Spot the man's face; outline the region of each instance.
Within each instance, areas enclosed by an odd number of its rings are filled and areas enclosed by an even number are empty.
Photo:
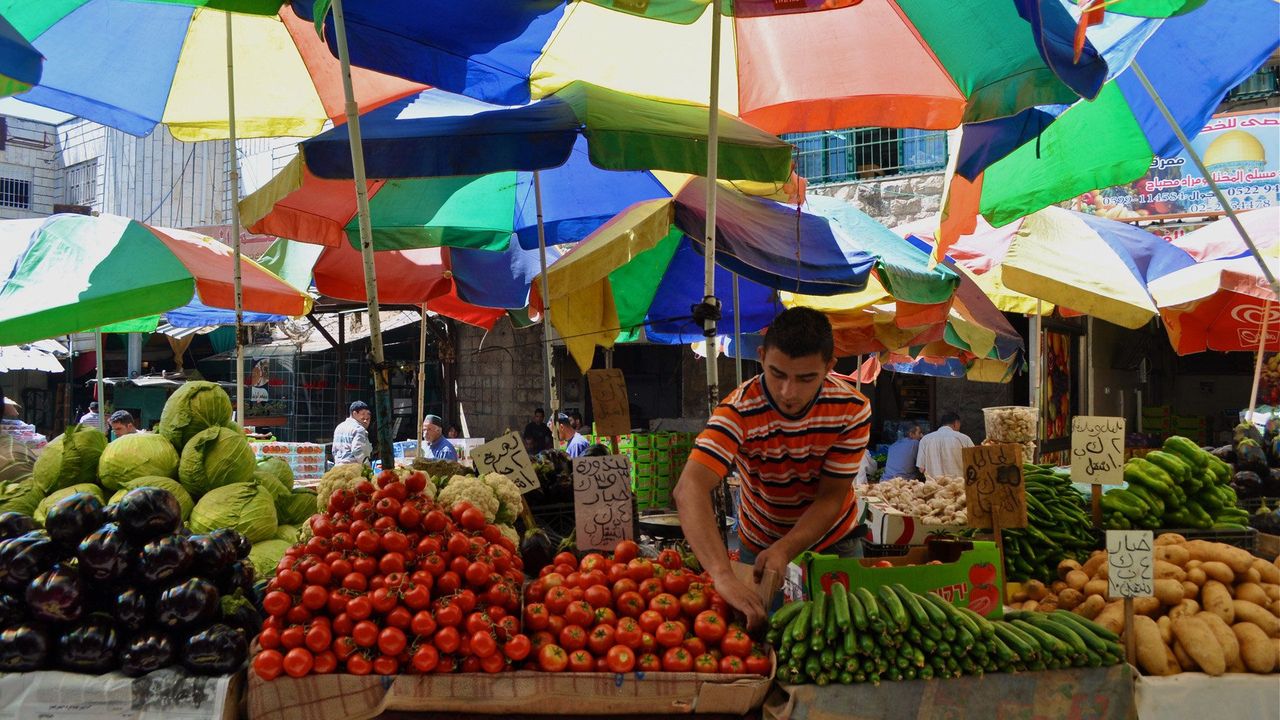
[[[422,425],[425,439],[429,442],[436,442],[441,436],[441,428],[430,421],[427,421]]]
[[[533,415],[535,422],[540,424],[545,422],[545,414],[541,411],[535,411]]]
[[[817,354],[794,358],[775,348],[770,347],[760,350],[760,360],[764,368],[764,380],[771,396],[783,412],[790,415],[798,414],[815,398],[826,375],[834,368],[835,358],[827,361]]]
[[[923,434],[923,430],[918,426],[913,426],[909,431],[907,436],[908,438],[918,440],[922,438]]]
[[[571,424],[567,423],[559,423],[557,424],[560,441],[567,441],[571,439],[575,433],[575,430]]]
[[[360,424],[367,428],[371,422],[372,412],[366,409],[367,410],[359,410],[352,414],[352,417],[356,419]]]
[[[136,432],[136,428],[132,423],[116,422],[111,422],[111,427],[114,433],[118,438]]]

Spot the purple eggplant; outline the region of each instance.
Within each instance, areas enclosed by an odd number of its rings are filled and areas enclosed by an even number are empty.
[[[28,672],[41,669],[45,666],[50,650],[49,637],[43,628],[34,624],[20,624],[8,628],[0,632],[0,671],[9,672]]]
[[[216,537],[211,534],[196,534],[189,538],[194,553],[193,574],[207,578],[221,577],[227,568],[237,560],[234,543],[226,536]]]
[[[102,616],[94,616],[68,630],[58,638],[58,664],[66,670],[95,674],[105,673],[115,668],[118,663],[117,654],[119,639],[110,619]]]
[[[145,594],[140,590],[133,588],[126,588],[113,595],[111,605],[110,613],[123,628],[131,632],[137,632],[147,624],[149,603]]]
[[[126,676],[137,677],[170,665],[175,660],[175,649],[173,643],[167,634],[156,632],[151,632],[136,636],[124,645],[120,653],[121,670]]]
[[[213,530],[209,535],[214,539],[230,543],[236,559],[243,559],[247,558],[253,546],[244,535],[233,529],[227,528]]]
[[[115,523],[107,523],[100,527],[81,542],[76,554],[85,582],[113,582],[123,577],[128,570],[130,561],[133,554],[133,548],[126,538],[122,530]]]
[[[116,513],[118,524],[133,541],[144,543],[156,538],[174,533],[181,526],[181,509],[176,498],[169,492],[158,488],[148,487],[141,487],[130,491],[119,501]]]
[[[60,559],[61,550],[43,530],[36,530],[11,539],[0,541],[0,588],[13,592],[25,592],[26,587],[33,579],[53,566]]]
[[[170,587],[161,593],[155,605],[155,619],[161,625],[169,629],[190,628],[197,627],[212,621],[219,615],[219,594],[214,585],[208,581],[200,578],[192,578],[183,583]]]
[[[118,504],[114,503],[106,506],[103,511],[105,522],[113,523],[117,522],[117,518]]]
[[[75,493],[61,499],[51,507],[45,521],[46,531],[53,540],[68,548],[75,548],[90,533],[103,524],[105,517],[102,503],[96,496],[86,493]]]
[[[176,581],[183,578],[191,566],[194,559],[194,552],[188,538],[177,535],[169,535],[151,541],[142,546],[135,558],[135,576],[142,584],[158,587],[171,585]]]
[[[74,565],[59,563],[49,570],[36,577],[26,589],[25,597],[29,611],[33,618],[53,623],[73,622],[79,619],[82,613],[82,602],[83,594],[78,571]]]
[[[193,635],[182,649],[182,663],[191,672],[202,675],[224,675],[238,671],[248,658],[248,643],[243,632],[224,624],[218,623],[197,634]]]
[[[246,594],[252,593],[254,581],[254,569],[252,563],[246,560],[239,560],[227,567],[222,574],[218,576],[218,587],[221,592],[227,594],[232,594],[237,590],[241,590]]]
[[[0,628],[16,624],[22,620],[25,615],[26,608],[25,604],[19,597],[8,594],[0,594]]]
[[[11,511],[9,512],[0,513],[0,540],[7,539],[19,536],[36,529],[38,527],[32,517]]]

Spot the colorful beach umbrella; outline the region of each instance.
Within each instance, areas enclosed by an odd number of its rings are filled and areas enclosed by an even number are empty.
[[[977,0],[949,3],[921,0],[779,3],[771,1],[724,3],[720,71],[720,108],[773,133],[858,126],[952,128],[960,123],[1006,116],[1035,105],[1069,102],[1096,94],[1108,70],[1090,45],[1081,64],[1070,62],[1076,20],[1057,3],[1041,11],[1033,26],[1009,0]],[[515,0],[479,0],[462,4],[444,0],[346,0],[343,5],[351,63],[494,102],[514,105],[555,92],[576,79],[639,95],[708,103],[713,14],[710,2],[647,2]],[[325,25],[325,36],[334,51],[335,39],[327,2],[293,0],[294,11]]]
[[[1126,183],[1145,174],[1155,157],[1173,156],[1182,145],[1138,77],[1140,68],[1183,131],[1192,136],[1205,124],[1228,90],[1255,72],[1280,45],[1280,5],[1272,0],[1217,0],[1192,11],[1162,20],[1128,65],[1104,86],[1096,100],[1059,107],[1040,107],[998,123],[998,128],[975,128],[979,143],[962,141],[958,161],[959,173],[951,178],[944,206],[940,249],[944,250],[952,238],[972,231],[977,213],[998,227],[1037,210],[1093,190]]]
[[[307,22],[300,20],[288,6],[263,0],[165,0],[69,0],[65,2],[0,1],[0,13],[47,58],[41,83],[22,100],[86,118],[141,137],[166,124],[175,138],[188,142],[229,137],[226,51],[227,13],[231,12],[231,29],[234,42],[236,135],[241,138],[316,135],[328,121],[343,121],[344,101],[339,65]],[[359,107],[369,109],[423,89],[421,85],[366,70],[353,70],[352,78]]]
[[[10,96],[28,91],[41,80],[43,57],[4,17],[0,15],[0,97]]]
[[[180,230],[161,230],[118,216],[53,215],[48,218],[0,221],[0,271],[5,279],[0,290],[0,344],[15,344],[99,328],[113,323],[161,313],[187,305],[194,297],[209,307],[234,308],[232,249],[212,239]],[[247,311],[292,316],[307,314],[312,299],[253,262],[246,260],[243,265],[244,306]]]

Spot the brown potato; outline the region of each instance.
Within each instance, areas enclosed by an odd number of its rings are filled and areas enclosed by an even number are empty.
[[[1052,594],[1058,594],[1069,586],[1063,580],[1059,580],[1052,583],[1049,588]]]
[[[1173,675],[1178,674],[1184,671],[1175,655],[1173,649],[1166,644],[1165,649],[1168,665],[1168,675]]]
[[[1199,668],[1191,657],[1187,654],[1180,644],[1175,641],[1172,647],[1172,653],[1176,661],[1179,665],[1182,671],[1187,672],[1195,671]]]
[[[1256,583],[1247,582],[1239,584],[1235,588],[1235,598],[1252,602],[1263,607],[1267,607],[1271,601],[1266,592]]]
[[[1144,597],[1140,598],[1134,598],[1134,612],[1137,614],[1154,617],[1162,613],[1163,607],[1161,603],[1157,598],[1151,597]]]
[[[1172,632],[1172,622],[1168,616],[1162,616],[1157,619],[1156,622],[1161,634],[1162,641],[1167,645],[1171,645],[1173,641]]]
[[[1235,611],[1232,599],[1226,587],[1221,583],[1215,580],[1208,580],[1201,589],[1201,599],[1204,609],[1217,615],[1230,625],[1235,622]]]
[[[1107,553],[1104,551],[1096,551],[1086,562],[1081,569],[1092,579],[1097,571],[1099,567],[1105,567],[1107,563]]]
[[[1268,609],[1245,600],[1233,600],[1234,622],[1247,622],[1255,624],[1265,632],[1268,637],[1280,636],[1280,622]]]
[[[1187,580],[1199,586],[1203,586],[1208,578],[1205,572],[1199,567],[1195,567],[1187,570]]]
[[[1115,600],[1107,604],[1093,619],[1094,622],[1114,633],[1120,634],[1124,627],[1124,616],[1123,601],[1119,600]]]
[[[1243,576],[1244,581],[1256,584],[1261,582],[1261,575],[1254,567],[1250,567]]]
[[[1036,580],[1030,580],[1024,584],[1024,588],[1030,600],[1038,601],[1042,600],[1048,593],[1047,589],[1042,581]]]
[[[1011,599],[1012,601],[1022,603],[1020,602],[1025,602],[1028,598],[1026,592],[1022,590],[1017,590],[1012,594]]]
[[[1222,648],[1226,667],[1228,672],[1244,672],[1244,666],[1241,659],[1239,643],[1230,626],[1225,623],[1218,615],[1208,612],[1201,612],[1195,616],[1204,622],[1215,636]]]
[[[1235,579],[1235,574],[1231,568],[1224,563],[1216,561],[1206,561],[1200,567],[1209,578],[1229,586],[1233,584]]]
[[[1184,546],[1171,544],[1161,545],[1157,544],[1154,550],[1154,556],[1157,561],[1164,561],[1175,565],[1182,566],[1186,564],[1190,559],[1190,554]]]
[[[1268,597],[1271,601],[1280,600],[1280,585],[1265,582],[1260,585]]]
[[[1076,560],[1068,558],[1061,561],[1057,567],[1057,571],[1059,578],[1065,581],[1069,572],[1073,571],[1079,571],[1083,568]]]
[[[1039,604],[1036,600],[1026,600],[1022,605],[1021,609],[1024,611],[1034,611],[1038,608]]]
[[[1037,610],[1040,612],[1052,612],[1060,607],[1058,596],[1050,594],[1038,603]]]
[[[1192,559],[1198,559],[1206,562],[1220,562],[1226,565],[1234,574],[1244,575],[1251,566],[1254,558],[1251,554],[1242,549],[1229,545],[1200,540],[1189,541],[1186,545]]]
[[[1199,567],[1202,563],[1202,561],[1197,559],[1190,559],[1183,567],[1189,571],[1192,569]]]
[[[1200,591],[1200,587],[1191,581],[1187,580],[1182,582],[1183,592],[1184,599],[1198,599]]]
[[[1262,582],[1268,583],[1276,585],[1280,585],[1280,568],[1259,558],[1253,561],[1251,568],[1258,571],[1261,577]]]
[[[1084,598],[1083,594],[1079,591],[1071,588],[1067,588],[1058,593],[1058,605],[1060,609],[1071,610],[1077,607],[1083,602]]]
[[[1184,593],[1181,583],[1177,580],[1165,578],[1154,580],[1154,590],[1155,596],[1162,604],[1171,606],[1181,603],[1184,597]]]
[[[1261,628],[1250,622],[1235,623],[1231,628],[1239,643],[1241,656],[1244,665],[1250,672],[1261,673],[1270,673],[1275,669],[1277,660],[1277,644],[1270,640]]]
[[[1187,578],[1187,572],[1177,565],[1163,561],[1158,560],[1155,562],[1154,575],[1155,579],[1169,578],[1181,581]]]
[[[1108,597],[1108,580],[1095,578],[1086,583],[1082,590],[1085,595],[1099,595],[1105,598]]]
[[[1088,620],[1095,620],[1106,605],[1106,601],[1100,596],[1099,595],[1088,596],[1072,611]]]
[[[1187,542],[1186,538],[1179,534],[1175,533],[1165,533],[1156,537],[1154,543],[1155,546],[1173,545],[1181,545]]]
[[[1223,648],[1205,622],[1192,616],[1178,618],[1173,621],[1174,636],[1190,658],[1207,674],[1215,676],[1225,673],[1226,665]]]
[[[1168,673],[1168,665],[1165,651],[1167,646],[1161,637],[1161,633],[1155,621],[1148,617],[1135,615],[1133,627],[1136,637],[1136,644],[1138,664],[1148,675],[1164,675]]]
[[[1082,591],[1090,579],[1088,575],[1081,570],[1072,570],[1066,574],[1065,581],[1069,588],[1079,591]]]
[[[1201,611],[1201,607],[1195,600],[1184,599],[1175,607],[1170,610],[1168,614],[1171,620],[1186,616],[1193,616]]]

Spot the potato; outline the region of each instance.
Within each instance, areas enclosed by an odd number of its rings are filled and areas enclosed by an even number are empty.
[[[1183,589],[1181,583],[1177,580],[1165,578],[1154,580],[1154,590],[1155,596],[1163,605],[1176,605],[1182,602],[1184,595]]]
[[[1165,651],[1168,664],[1168,675],[1174,675],[1183,672],[1184,670],[1180,664],[1178,659],[1175,655],[1174,650],[1168,645],[1165,646]]]
[[[1063,580],[1059,580],[1052,583],[1049,588],[1052,594],[1059,594],[1064,589],[1068,588],[1068,585]]]
[[[1097,571],[1099,567],[1105,567],[1107,563],[1107,553],[1104,551],[1096,551],[1086,562],[1081,569],[1092,579]]]
[[[1208,578],[1215,580],[1225,585],[1229,586],[1233,584],[1235,579],[1235,575],[1231,568],[1224,563],[1216,561],[1206,561],[1200,567],[1204,572]]]
[[[1188,580],[1181,583],[1183,590],[1184,599],[1198,599],[1200,591],[1200,587],[1194,583]]]
[[[1204,609],[1217,615],[1230,625],[1235,622],[1235,609],[1229,593],[1223,584],[1214,580],[1208,580],[1201,590],[1201,599]]]
[[[1079,571],[1083,568],[1076,560],[1068,558],[1063,560],[1058,564],[1057,571],[1059,578],[1065,581],[1068,575],[1071,571]]]
[[[1154,617],[1162,613],[1163,607],[1159,600],[1153,597],[1144,597],[1140,598],[1134,598],[1134,613]]]
[[[1162,561],[1181,566],[1185,565],[1190,559],[1190,554],[1185,547],[1178,545],[1159,545],[1158,543],[1154,550],[1154,556],[1157,561]]]
[[[1077,607],[1083,602],[1084,598],[1083,594],[1079,591],[1071,588],[1067,588],[1058,593],[1058,605],[1060,609],[1071,610]]]
[[[1195,567],[1187,570],[1187,580],[1199,586],[1203,586],[1208,579],[1206,573],[1200,567]]]
[[[1261,673],[1270,673],[1275,669],[1277,660],[1277,644],[1269,640],[1265,632],[1254,623],[1246,621],[1234,624],[1231,628],[1238,641],[1243,664],[1250,672]]]
[[[1167,646],[1161,637],[1160,631],[1155,621],[1148,617],[1142,616],[1135,616],[1133,628],[1135,633],[1138,665],[1149,675],[1164,675],[1168,673],[1168,664],[1165,651]]]
[[[1107,604],[1093,619],[1094,622],[1101,626],[1106,628],[1112,632],[1118,634],[1124,629],[1124,616],[1123,601],[1119,600],[1115,600]]]
[[[1215,676],[1225,673],[1226,663],[1223,649],[1215,636],[1204,621],[1192,616],[1185,616],[1172,621],[1174,636],[1190,658],[1207,674]]]
[[[1166,533],[1155,537],[1154,546],[1175,545],[1181,545],[1187,542],[1185,537],[1175,533]]]
[[[1193,616],[1201,611],[1201,606],[1194,600],[1185,599],[1180,603],[1169,611],[1168,616],[1173,620],[1185,616]]]
[[[1184,564],[1184,568],[1190,571],[1191,569],[1199,567],[1202,563],[1202,561],[1197,559],[1192,559]]]
[[[1261,582],[1261,575],[1254,567],[1250,567],[1243,576],[1244,581],[1256,584]]]
[[[1160,631],[1162,640],[1167,646],[1173,643],[1172,633],[1172,622],[1168,616],[1163,616],[1155,620]]]
[[[1180,644],[1175,641],[1172,647],[1172,654],[1183,672],[1197,671],[1198,667],[1192,658],[1187,654]]]
[[[1066,576],[1065,581],[1069,588],[1079,591],[1082,591],[1090,579],[1088,575],[1081,570],[1071,570]]]
[[[1226,565],[1234,574],[1244,575],[1251,566],[1254,558],[1251,554],[1242,549],[1228,545],[1200,540],[1189,541],[1186,545],[1192,559],[1198,559],[1206,562],[1220,562]]]
[[[1201,612],[1195,616],[1204,622],[1215,636],[1222,648],[1226,667],[1228,672],[1244,672],[1244,666],[1241,661],[1240,648],[1238,641],[1230,626],[1225,623],[1218,615],[1208,612]]]
[[[1109,578],[1109,565],[1102,565],[1096,570],[1091,579],[1096,580],[1105,580]]]
[[[1245,600],[1233,600],[1234,622],[1247,622],[1255,624],[1265,632],[1268,637],[1275,637],[1280,635],[1280,621],[1267,609]]]
[[[1026,592],[1020,589],[1012,593],[1011,599],[1012,601],[1022,603],[1020,602],[1025,602],[1028,598]]]
[[[1271,601],[1280,600],[1280,584],[1264,583],[1259,586],[1263,589],[1267,596]]]
[[[1175,579],[1180,582],[1188,577],[1185,570],[1178,566],[1164,561],[1156,560],[1154,570],[1154,578],[1158,579],[1167,578]]]
[[[1106,601],[1100,596],[1099,595],[1088,596],[1072,611],[1081,616],[1090,620],[1095,620],[1106,605]]]
[[[1029,611],[1034,611],[1038,608],[1039,604],[1036,600],[1026,600],[1022,605],[1021,610],[1031,612]]]
[[[1038,601],[1042,600],[1048,593],[1047,589],[1042,581],[1036,580],[1030,580],[1024,584],[1024,588],[1030,600]]]
[[[1105,598],[1108,597],[1108,580],[1096,578],[1088,581],[1082,589],[1082,591],[1086,596],[1091,595],[1099,595]]]
[[[1247,582],[1235,586],[1235,598],[1252,602],[1262,607],[1267,607],[1271,601],[1266,592],[1256,583]]]
[[[1261,577],[1261,581],[1267,583],[1276,585],[1280,585],[1280,568],[1261,559],[1255,559],[1251,565],[1251,568],[1258,571]]]

